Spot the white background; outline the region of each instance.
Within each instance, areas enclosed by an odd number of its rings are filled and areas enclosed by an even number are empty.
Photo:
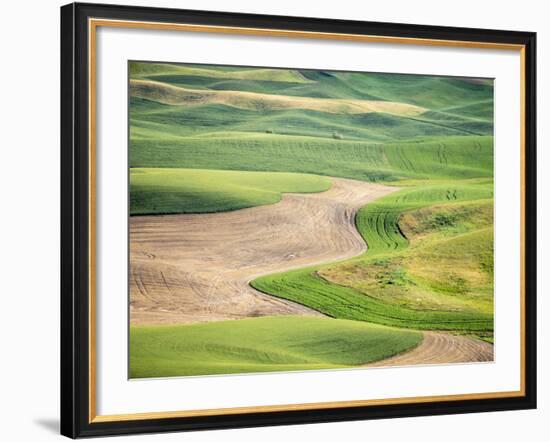
[[[2,167],[0,175],[2,194],[2,224],[0,240],[2,255],[2,304],[0,310],[2,360],[0,364],[1,438],[9,441],[26,440],[39,441],[57,439],[58,403],[59,241],[59,118],[59,1],[28,1],[4,5],[1,44],[3,54],[0,72],[2,127]],[[250,441],[263,440],[332,440],[343,437],[418,441],[474,441],[486,439],[506,441],[527,439],[544,440],[550,429],[549,389],[543,372],[548,370],[549,345],[543,353],[543,344],[550,336],[550,325],[540,320],[549,303],[544,297],[546,283],[542,279],[543,267],[550,245],[547,234],[541,229],[539,233],[539,371],[539,410],[528,411],[285,427],[132,437],[124,440]],[[542,79],[548,76],[548,61],[544,57],[550,42],[550,33],[546,31],[548,18],[542,2],[521,2],[505,10],[505,2],[464,0],[451,5],[444,2],[414,1],[358,2],[354,0],[340,0],[336,2],[302,2],[279,0],[275,2],[257,2],[241,0],[159,1],[125,2],[129,4],[309,16],[539,31],[539,171],[544,170],[548,155],[543,149],[547,141],[542,127],[549,93]],[[543,193],[550,183],[540,172],[539,197],[539,226],[548,221],[549,209],[543,203]]]

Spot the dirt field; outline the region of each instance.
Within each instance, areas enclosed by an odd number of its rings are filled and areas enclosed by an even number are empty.
[[[271,205],[222,213],[191,215],[139,216],[130,218],[130,319],[132,324],[152,324],[187,323],[270,315],[320,315],[320,313],[300,305],[259,293],[248,285],[249,281],[261,275],[352,257],[364,251],[367,247],[355,228],[354,219],[357,210],[368,202],[397,190],[397,188],[351,180],[332,178],[333,186],[327,192],[311,194],[285,194],[281,202]]]
[[[461,336],[456,336],[445,333],[428,332],[424,332],[424,339],[416,348],[398,355],[367,365],[369,367],[396,366],[427,364],[461,363],[468,362],[485,362],[493,360],[493,345],[485,342]]]

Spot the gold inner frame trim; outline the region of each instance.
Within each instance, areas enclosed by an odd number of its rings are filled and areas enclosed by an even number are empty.
[[[302,31],[188,24],[132,21],[89,18],[88,23],[89,51],[88,55],[89,117],[89,316],[89,423],[93,423],[224,415],[235,415],[251,413],[326,409],[435,402],[522,397],[525,396],[525,220],[525,129],[526,125],[525,116],[526,92],[525,87],[525,46],[520,44],[415,38]],[[334,40],[394,44],[408,44],[415,45],[507,50],[520,52],[520,120],[520,157],[521,179],[520,188],[521,198],[520,255],[520,389],[516,391],[495,392],[429,396],[292,404],[156,412],[103,415],[96,415],[96,216],[96,31],[99,26],[106,27],[195,32],[260,36]]]

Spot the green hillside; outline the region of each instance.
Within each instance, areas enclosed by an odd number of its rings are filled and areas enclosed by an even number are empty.
[[[492,101],[493,97],[492,80],[473,82],[469,79],[418,75],[409,75],[386,73],[368,73],[325,71],[276,69],[198,65],[161,64],[133,62],[130,65],[131,78],[154,80],[178,86],[218,90],[235,90],[253,92],[263,92],[280,95],[327,98],[347,98],[405,102],[436,110],[452,106],[462,106],[483,101]]]
[[[202,102],[203,98],[185,93],[185,104],[164,104],[163,99],[169,92],[133,90],[130,99],[130,167],[156,167],[271,171],[312,173],[361,179],[393,181],[404,178],[429,178],[435,173],[436,177],[471,178],[481,176],[492,176],[493,90],[491,81],[473,81],[458,78],[409,75],[288,70],[190,65],[162,64],[131,62],[130,66],[131,78],[140,81],[154,80],[152,84],[210,92],[223,91],[238,96],[237,105],[234,98],[217,103]],[[350,113],[349,106],[339,109],[335,104],[330,112],[301,108],[300,96],[305,99],[362,100],[372,103],[387,103],[382,112]],[[256,102],[249,92],[266,96],[293,97],[297,102],[289,108],[278,109]],[[391,105],[425,107],[424,113],[412,115],[392,111]],[[416,169],[415,157],[419,148],[423,148],[420,171]],[[326,111],[327,105],[314,105]],[[457,153],[461,158],[449,158]]]
[[[201,213],[234,210],[279,202],[283,193],[288,192],[307,193],[325,191],[331,187],[330,179],[314,175],[268,172],[252,172],[159,168],[155,169],[131,168],[130,173],[130,215],[185,213]]]
[[[421,339],[421,333],[391,328],[360,322],[308,317],[280,316],[176,326],[134,327],[130,328],[130,378],[136,378],[276,371],[288,371],[353,367],[388,357],[417,345]]]
[[[308,173],[370,181],[395,181],[401,179],[431,179],[492,177],[492,137],[447,137],[425,138],[410,142],[379,144],[350,141],[334,141],[313,137],[298,137],[281,135],[226,132],[210,136],[200,136],[177,139],[168,134],[154,136],[138,127],[134,131],[130,163],[132,167],[174,167],[187,168]]]

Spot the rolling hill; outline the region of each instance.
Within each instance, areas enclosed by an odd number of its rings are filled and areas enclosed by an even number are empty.
[[[130,377],[134,378],[278,371],[291,371],[313,369],[348,368],[389,357],[417,345],[421,339],[421,334],[413,331],[390,328],[362,322],[316,318],[281,316],[176,326],[132,327],[130,333]]]

